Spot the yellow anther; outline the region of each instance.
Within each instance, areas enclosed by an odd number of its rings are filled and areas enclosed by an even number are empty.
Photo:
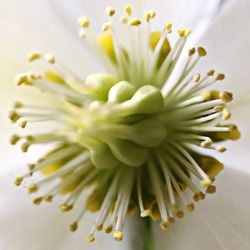
[[[93,236],[92,234],[87,237],[87,242],[91,243],[95,241],[95,239],[94,234]]]
[[[225,76],[223,73],[218,73],[216,77],[216,80],[219,81],[224,80]]]
[[[24,105],[20,102],[15,102],[14,104],[14,108],[19,109],[17,108],[22,108]]]
[[[43,197],[39,197],[34,199],[33,200],[33,204],[38,205],[40,205],[43,199]]]
[[[209,76],[213,76],[215,72],[216,71],[212,69],[208,71],[207,74]]]
[[[175,219],[173,217],[169,217],[169,222],[170,224],[174,224],[175,223]]]
[[[206,196],[203,192],[199,192],[199,198],[200,200],[204,200]]]
[[[199,47],[197,48],[199,56],[202,57],[206,56],[207,54],[206,50],[202,47]]]
[[[160,225],[161,229],[165,231],[167,230],[169,226],[169,222],[163,221],[162,221]]]
[[[28,78],[27,74],[21,74],[17,75],[15,79],[15,83],[19,86],[23,84],[29,84],[29,76]]]
[[[140,213],[141,217],[147,217],[151,215],[151,210],[149,209],[148,209],[141,211],[141,215]]]
[[[191,203],[186,206],[186,207],[189,212],[190,212],[194,211],[195,207],[193,203]]]
[[[150,18],[150,13],[149,12],[145,12],[144,14],[144,18],[148,23],[150,21],[151,17]]]
[[[138,18],[134,18],[132,19],[127,23],[131,26],[136,26],[136,27],[140,25],[141,23],[141,22]]]
[[[103,228],[103,224],[98,224],[96,229],[98,230],[96,231],[101,231]]]
[[[27,124],[27,120],[23,120],[21,121],[20,121],[18,125],[22,128],[25,128]]]
[[[113,225],[110,225],[106,227],[105,232],[106,233],[108,234],[111,233],[113,229]]]
[[[216,191],[216,186],[212,185],[206,189],[206,193],[211,194],[215,193]]]
[[[155,18],[156,16],[156,12],[152,10],[149,12],[149,14],[151,19]]]
[[[165,28],[166,32],[171,33],[172,31],[172,24],[173,23],[169,22],[165,24]]]
[[[121,241],[123,238],[123,233],[121,231],[117,230],[113,233],[113,235],[114,239],[118,241]]]
[[[59,207],[59,209],[63,212],[67,212],[73,209],[73,205],[69,205],[65,203],[63,205],[62,203]]]
[[[212,185],[212,182],[210,178],[209,179],[205,179],[200,182],[202,186],[206,187],[207,188]]]
[[[199,73],[195,73],[197,74],[194,74],[193,79],[194,82],[198,82],[200,80],[201,76]]]
[[[48,202],[52,202],[53,200],[53,196],[51,195],[46,195],[42,198],[44,198],[44,201]]]
[[[209,138],[208,139],[202,142],[201,142],[200,146],[204,148],[208,148],[212,145],[213,141]]]
[[[27,56],[27,60],[30,62],[32,62],[38,60],[42,58],[42,53],[38,51],[34,51],[30,52]]]
[[[109,22],[105,22],[107,23],[103,23],[102,28],[102,29],[104,32],[110,30],[112,28],[112,24]]]
[[[33,193],[37,192],[39,188],[37,184],[30,184],[28,188],[29,193]]]
[[[219,112],[223,110],[223,106],[215,106],[214,109],[214,111]]]
[[[21,146],[22,153],[23,152],[27,152],[30,146],[30,143],[28,142],[24,142]]]
[[[79,223],[75,222],[71,224],[69,228],[71,232],[75,232],[76,231],[78,227],[78,224]]]
[[[225,109],[224,107],[223,111],[223,115],[222,113],[223,120],[227,120],[230,119],[231,115],[231,114],[226,107]]]
[[[85,39],[87,35],[86,31],[82,30],[80,30],[78,34],[80,38]]]
[[[225,152],[226,150],[226,148],[222,146],[218,146],[217,148],[216,146],[216,151],[220,152],[221,153]]]
[[[190,28],[186,28],[185,31],[185,35],[186,37],[190,35],[192,31]]]
[[[177,211],[176,214],[177,218],[179,218],[180,219],[184,217],[184,212],[180,210],[181,211]]]
[[[32,171],[35,169],[36,165],[34,164],[28,164],[28,168],[31,172]]]
[[[15,135],[12,135],[10,139],[10,143],[11,145],[15,145],[21,138],[20,136],[13,134]]]
[[[180,37],[184,37],[185,35],[185,29],[183,28],[179,28],[178,31],[178,33]]]
[[[114,16],[115,12],[115,8],[109,6],[109,7],[106,8],[106,14],[110,17]]]
[[[14,181],[14,183],[16,186],[20,186],[22,183],[24,178],[22,177],[17,177]]]
[[[189,48],[188,55],[189,57],[193,56],[195,54],[196,50],[194,47],[190,49]]]
[[[130,5],[126,5],[124,8],[125,13],[129,16],[131,16],[132,12],[132,7]]]
[[[53,54],[49,53],[48,52],[45,56],[46,61],[51,64],[54,64],[55,62],[55,58]]]
[[[10,111],[9,114],[9,118],[12,122],[16,122],[20,117],[20,116],[17,112],[13,110],[14,111]]]
[[[220,98],[226,102],[227,102],[227,103],[232,101],[233,99],[233,93],[229,92],[228,92],[224,91],[226,92],[221,92],[220,94]]]
[[[90,23],[87,17],[83,16],[85,17],[80,17],[78,20],[78,24],[83,28],[88,28],[90,24]]]
[[[119,19],[120,22],[124,24],[128,23],[128,18],[125,16],[121,16]]]
[[[199,193],[195,193],[193,196],[193,200],[196,202],[198,202],[200,199],[200,197]]]

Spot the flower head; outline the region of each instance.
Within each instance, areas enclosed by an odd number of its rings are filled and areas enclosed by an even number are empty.
[[[126,216],[132,216],[139,207],[141,217],[150,217],[154,220],[160,220],[160,227],[165,230],[178,219],[182,218],[186,212],[192,212],[195,207],[194,203],[203,200],[207,194],[215,193],[216,189],[214,182],[217,175],[223,168],[223,164],[210,154],[214,151],[223,153],[226,149],[221,143],[226,140],[237,140],[241,136],[236,125],[222,122],[229,119],[231,115],[226,104],[232,101],[234,94],[206,88],[224,79],[225,75],[210,68],[204,75],[194,71],[197,64],[207,53],[203,47],[192,48],[185,52],[185,45],[191,30],[187,28],[178,28],[178,39],[172,45],[169,38],[173,29],[171,23],[167,23],[160,31],[151,31],[151,23],[156,16],[154,11],[145,12],[143,19],[134,17],[132,9],[129,5],[124,7],[124,15],[116,21],[116,10],[110,6],[106,10],[108,21],[102,25],[103,33],[99,35],[95,34],[87,17],[82,17],[77,21],[81,28],[79,34],[97,53],[106,68],[106,73],[93,73],[85,79],[78,78],[68,70],[50,53],[46,54],[36,51],[29,54],[27,59],[31,62],[45,60],[51,68],[42,73],[30,72],[18,75],[16,79],[17,85],[34,86],[53,95],[56,103],[54,106],[44,105],[32,105],[16,102],[9,118],[23,128],[34,122],[55,121],[57,126],[53,129],[45,126],[44,133],[25,135],[12,135],[11,144],[20,143],[22,151],[26,152],[35,144],[51,144],[50,151],[34,163],[29,163],[27,173],[14,180],[17,186],[21,185],[23,180],[39,173],[43,174],[39,181],[28,185],[29,193],[41,193],[32,200],[37,205],[44,201],[51,202],[55,196],[67,196],[59,207],[62,212],[68,212],[73,209],[83,192],[87,191],[87,197],[78,217],[69,227],[74,232],[86,211],[99,212],[87,238],[89,242],[94,242],[96,231],[113,232],[115,240],[122,240]],[[184,56],[183,68],[178,64]],[[173,77],[178,72],[178,77]]]

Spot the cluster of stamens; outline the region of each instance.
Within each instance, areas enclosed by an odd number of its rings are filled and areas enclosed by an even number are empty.
[[[82,17],[77,21],[81,28],[79,34],[98,54],[109,74],[101,73],[93,74],[84,79],[75,76],[50,53],[33,52],[28,55],[29,62],[38,62],[44,59],[49,64],[51,69],[41,74],[30,72],[18,75],[16,79],[17,85],[33,86],[54,95],[59,105],[49,106],[24,104],[18,101],[10,113],[9,119],[24,128],[35,122],[56,122],[56,129],[50,130],[48,125],[44,133],[28,135],[12,135],[11,144],[20,144],[22,152],[27,152],[31,146],[39,144],[49,144],[53,148],[36,162],[28,165],[28,171],[14,181],[17,186],[21,185],[25,179],[40,173],[46,175],[38,181],[29,185],[28,190],[30,194],[42,192],[32,200],[37,205],[44,201],[51,202],[55,196],[62,195],[68,196],[59,207],[62,212],[70,212],[78,203],[82,206],[80,214],[70,226],[70,231],[76,231],[83,216],[87,211],[99,212],[87,238],[89,242],[93,242],[97,231],[113,232],[115,240],[122,240],[126,217],[135,214],[138,209],[141,217],[150,217],[156,221],[160,220],[160,227],[165,230],[178,219],[182,218],[186,212],[192,212],[195,207],[194,203],[203,200],[207,194],[215,193],[216,189],[214,183],[216,175],[223,169],[223,164],[206,152],[223,152],[227,149],[221,145],[222,141],[239,139],[240,134],[235,124],[219,124],[220,120],[228,120],[231,115],[226,105],[233,100],[233,93],[214,90],[205,91],[206,88],[224,79],[224,74],[210,70],[204,75],[193,72],[200,59],[206,56],[206,50],[202,47],[188,49],[181,73],[177,77],[173,78],[181,56],[185,53],[184,48],[191,30],[187,28],[179,28],[177,41],[171,46],[168,38],[172,32],[172,24],[167,22],[162,31],[151,31],[150,24],[157,14],[153,11],[146,12],[143,19],[134,18],[131,6],[125,6],[124,14],[117,23],[115,19],[116,10],[110,6],[106,10],[109,20],[102,25],[103,34],[96,35],[87,17]],[[87,192],[84,206],[79,201],[82,192]],[[46,187],[53,185],[50,190]]]

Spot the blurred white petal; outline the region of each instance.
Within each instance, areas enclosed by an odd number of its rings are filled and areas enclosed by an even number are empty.
[[[164,249],[175,250],[185,249],[188,250],[197,250],[201,249],[206,250],[216,249],[217,250],[221,249],[232,250],[238,249],[242,250],[246,250],[250,249],[250,243],[249,239],[250,229],[250,212],[249,208],[250,204],[249,192],[250,186],[250,175],[234,170],[226,169],[217,180],[217,193],[198,205],[196,211],[186,216],[183,220],[179,221],[165,232],[157,228],[155,229],[156,237],[157,249],[162,250],[164,245]]]
[[[234,100],[231,106],[233,116],[231,120],[238,125],[242,133],[242,139],[234,143],[230,143],[228,152],[224,153],[221,160],[228,165],[249,172],[249,162],[250,158],[249,153],[250,144],[249,137],[250,139],[249,129],[250,119],[248,113],[250,109],[250,100],[249,96],[250,92],[249,76],[250,60],[250,34],[245,27],[250,21],[249,11],[250,7],[250,2],[246,0],[239,0],[228,6],[220,13],[209,30],[200,42],[200,44],[204,45],[208,52],[208,55],[205,59],[202,65],[199,65],[201,71],[213,68],[226,74],[226,78],[224,82],[221,86],[222,89],[234,92]]]

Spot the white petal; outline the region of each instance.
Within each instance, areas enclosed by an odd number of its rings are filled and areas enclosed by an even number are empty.
[[[218,249],[232,250],[236,249],[245,250],[250,249],[250,240],[249,236],[250,232],[250,212],[249,208],[250,204],[249,192],[250,184],[250,176],[238,171],[226,169],[216,181],[218,190],[214,196],[202,202],[192,214],[186,215],[186,218],[185,218],[169,228],[168,232],[163,232],[157,228],[156,231],[156,237],[157,249],[161,250],[165,249],[172,250],[178,250],[182,249],[189,250],[197,250],[201,249],[205,250]]]
[[[242,140],[232,143],[228,146],[229,150],[222,156],[222,160],[230,166],[250,172],[248,165],[250,160],[249,150],[250,146],[250,140],[249,127],[250,119],[248,113],[250,109],[250,100],[249,96],[250,92],[249,76],[250,60],[249,62],[250,52],[250,34],[246,28],[246,24],[250,23],[250,18],[249,14],[250,2],[248,1],[240,0],[235,2],[223,10],[215,20],[213,25],[204,37],[200,43],[205,46],[208,51],[208,56],[204,59],[204,63],[201,65],[200,70],[203,71],[213,68],[226,74],[226,78],[223,84],[219,85],[219,88],[233,92],[235,97],[231,106],[233,117],[233,121],[238,125],[242,133]]]

